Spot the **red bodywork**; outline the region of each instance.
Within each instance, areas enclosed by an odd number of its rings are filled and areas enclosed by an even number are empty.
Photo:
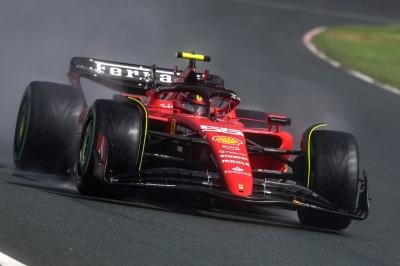
[[[224,87],[222,78],[211,74],[206,69],[202,75],[196,71],[195,60],[210,61],[209,57],[202,55],[178,52],[176,57],[190,59],[189,66],[184,72],[172,69],[110,61],[81,57],[75,57],[71,59],[69,76],[72,86],[83,94],[80,79],[86,78],[118,92],[113,99],[118,106],[126,103],[140,109],[140,115],[136,113],[142,124],[140,130],[140,141],[135,150],[137,158],[135,168],[125,173],[113,175],[112,171],[106,172],[109,152],[113,146],[102,131],[98,134],[93,154],[96,164],[93,170],[93,176],[100,179],[101,184],[129,185],[139,187],[148,187],[164,189],[174,189],[211,196],[215,200],[231,200],[265,206],[269,205],[285,207],[291,209],[309,209],[316,212],[324,212],[331,217],[335,215],[361,220],[368,216],[368,202],[367,177],[365,173],[359,179],[358,207],[355,212],[347,212],[304,185],[305,179],[310,177],[310,168],[305,176],[306,159],[310,167],[311,159],[307,145],[298,151],[293,150],[293,137],[281,128],[290,124],[290,119],[286,117],[249,110],[237,109],[240,100],[236,93]],[[317,124],[306,130],[302,142],[305,146],[313,131],[322,124]],[[80,116],[81,123],[84,127],[89,109],[85,104]],[[72,169],[72,173],[78,177],[77,169]],[[131,131],[137,138],[139,130]],[[288,166],[292,169],[293,173],[286,173]],[[294,161],[290,159],[290,155],[297,156]]]
[[[239,101],[232,101],[232,108],[227,112],[222,115],[219,113],[212,118],[192,114],[188,114],[176,107],[176,99],[177,95],[171,95],[167,100],[161,98],[161,93],[157,93],[157,90],[147,90],[146,97],[127,94],[121,94],[122,96],[140,98],[147,108],[149,124],[157,123],[158,125],[162,124],[165,132],[172,134],[177,134],[177,127],[183,126],[184,128],[196,132],[201,137],[207,140],[213,152],[213,156],[219,167],[221,176],[223,176],[226,186],[231,193],[237,196],[247,197],[252,195],[253,187],[253,177],[252,170],[257,169],[265,169],[286,172],[286,164],[268,155],[253,155],[249,156],[246,147],[246,138],[249,136],[261,136],[263,140],[262,145],[280,149],[291,150],[293,147],[293,138],[289,133],[282,130],[280,125],[275,124],[267,124],[267,116],[264,121],[255,120],[266,124],[264,128],[246,128],[236,115],[235,108]],[[174,84],[186,84],[189,76],[196,72],[196,67],[189,67],[179,76],[175,77]],[[207,69],[199,79],[200,81],[208,78],[208,71]],[[284,158],[289,160],[290,155],[279,155]],[[217,113],[219,110],[211,110],[211,113]],[[280,115],[275,117],[282,118]]]

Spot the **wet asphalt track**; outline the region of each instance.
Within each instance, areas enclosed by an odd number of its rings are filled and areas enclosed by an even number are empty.
[[[0,2],[0,82],[1,86],[0,111],[0,251],[30,265],[298,265],[400,265],[399,195],[400,179],[399,174],[400,127],[399,123],[400,97],[375,88],[340,71],[313,57],[303,46],[301,40],[302,34],[315,26],[357,23],[385,22],[400,19],[400,4],[395,1],[303,1],[300,7],[297,1],[168,1],[107,1],[57,1],[6,0]],[[243,105],[267,111],[289,115],[293,120],[291,131],[297,136],[309,125],[318,121],[326,121],[334,129],[350,131],[356,135],[360,143],[362,167],[366,168],[370,177],[370,191],[373,198],[370,218],[364,222],[355,222],[343,233],[319,231],[299,226],[295,214],[289,211],[267,210],[250,215],[241,215],[231,211],[204,212],[161,196],[140,194],[122,202],[81,197],[77,194],[72,181],[59,177],[19,172],[13,169],[11,161],[12,134],[18,105],[25,86],[31,80],[45,79],[65,82],[69,58],[75,54],[123,61],[173,66],[176,62],[172,55],[177,50],[194,50],[211,54],[212,62],[209,68],[225,77],[227,84],[241,93]]]

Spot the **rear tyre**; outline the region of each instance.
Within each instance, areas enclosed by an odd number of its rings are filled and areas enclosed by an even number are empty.
[[[82,91],[67,85],[49,82],[40,82],[36,81],[30,83],[26,89],[21,102],[16,125],[14,140],[14,162],[17,168],[25,170],[34,170],[51,173],[63,174],[67,174],[67,170],[73,166],[78,151],[80,131],[79,116],[85,105],[85,101]]]
[[[86,195],[119,198],[123,198],[123,191],[114,185],[109,185],[107,181],[112,177],[122,174],[135,172],[140,169],[145,142],[146,130],[146,113],[144,107],[138,103],[125,103],[108,100],[97,100],[89,112],[85,122],[80,143],[80,147],[79,158],[76,167],[76,181],[79,192]]]
[[[310,139],[311,168],[309,184],[309,188],[343,210],[350,213],[354,211],[357,198],[358,190],[359,159],[357,143],[353,135],[342,132],[324,130],[314,132]],[[337,230],[341,230],[347,228],[351,222],[351,218],[308,209],[298,209],[298,216],[301,223],[305,225]]]

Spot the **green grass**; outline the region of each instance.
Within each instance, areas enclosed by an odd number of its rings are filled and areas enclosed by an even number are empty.
[[[392,25],[388,26],[346,26],[329,28],[328,30],[318,35],[313,39],[313,43],[323,52],[330,57],[340,62],[344,67],[354,69],[368,75],[381,82],[400,88],[400,25]]]

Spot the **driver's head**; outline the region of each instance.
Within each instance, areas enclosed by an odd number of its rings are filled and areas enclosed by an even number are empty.
[[[179,101],[178,105],[182,112],[193,114],[204,116],[206,114],[207,108],[206,102],[204,101],[203,97],[197,94],[187,93],[183,93],[180,98]]]

